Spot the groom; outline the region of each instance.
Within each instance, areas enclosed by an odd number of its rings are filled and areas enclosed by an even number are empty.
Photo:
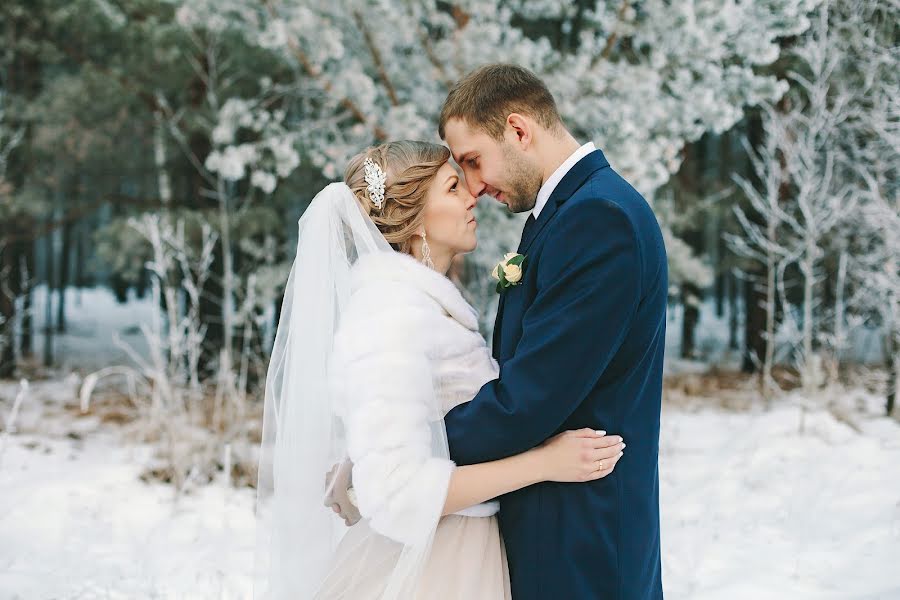
[[[442,109],[439,131],[464,173],[467,186],[474,196],[491,195],[515,213],[530,212],[517,252],[527,257],[521,282],[501,293],[492,350],[501,367],[499,378],[486,384],[473,400],[448,412],[445,421],[452,460],[461,465],[491,461],[526,451],[560,432],[588,427],[616,433],[625,439],[629,448],[610,476],[587,483],[541,483],[500,497],[499,520],[508,555],[514,600],[613,600],[662,598],[658,482],[658,447],[667,291],[667,260],[661,232],[650,206],[608,163],[602,152],[589,143],[581,146],[562,124],[554,99],[542,81],[524,68],[496,63],[471,72],[451,90]]]

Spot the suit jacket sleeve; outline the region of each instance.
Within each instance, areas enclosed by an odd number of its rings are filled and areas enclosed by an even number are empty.
[[[451,456],[457,464],[471,464],[499,459],[526,451],[554,435],[596,384],[629,331],[640,300],[641,263],[639,242],[630,219],[618,205],[596,198],[568,200],[579,204],[567,207],[547,225],[550,230],[537,265],[537,295],[524,314],[522,335],[514,354],[502,367],[499,378],[485,384],[473,400],[454,409],[445,418]]]

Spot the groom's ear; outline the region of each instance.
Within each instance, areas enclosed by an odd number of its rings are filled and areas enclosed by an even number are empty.
[[[507,118],[507,124],[511,131],[508,130],[512,137],[511,141],[518,144],[524,150],[528,148],[533,142],[534,126],[533,122],[526,117],[518,113],[510,113]]]

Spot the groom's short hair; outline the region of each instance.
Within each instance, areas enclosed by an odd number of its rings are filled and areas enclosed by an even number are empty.
[[[555,130],[563,126],[554,98],[546,86],[534,73],[518,65],[506,64],[488,64],[472,71],[455,84],[449,93],[442,108],[439,124],[439,136],[444,140],[446,125],[450,119],[458,118],[475,128],[483,131],[496,140],[502,140],[508,114],[517,113],[531,117],[547,129]]]

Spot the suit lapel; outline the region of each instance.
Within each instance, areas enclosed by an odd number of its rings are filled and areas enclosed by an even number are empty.
[[[552,218],[558,207],[553,195],[551,196],[534,225],[525,232],[516,253],[524,254],[538,234]]]
[[[557,185],[535,223],[524,230],[517,253],[526,254],[530,246],[544,227],[550,222],[560,206],[583,185],[586,180],[597,170],[610,166],[601,150],[595,150],[576,163]],[[500,356],[501,329],[506,293],[501,293],[492,338],[492,352],[495,358]]]
[[[532,243],[547,224],[551,221],[559,206],[569,199],[585,182],[592,174],[601,169],[610,166],[601,150],[595,150],[576,163],[562,179],[552,193],[535,224],[523,236],[518,250],[518,254],[526,254]]]
[[[500,326],[506,295],[505,293],[501,293],[498,303],[498,310],[493,331],[492,344],[493,351],[496,358],[499,351],[500,337]],[[529,216],[524,227],[522,237],[524,238],[535,225],[533,220],[533,216]]]
[[[500,352],[501,317],[502,317],[503,300],[501,296],[493,330],[492,343],[492,354],[494,358],[499,360]]]

